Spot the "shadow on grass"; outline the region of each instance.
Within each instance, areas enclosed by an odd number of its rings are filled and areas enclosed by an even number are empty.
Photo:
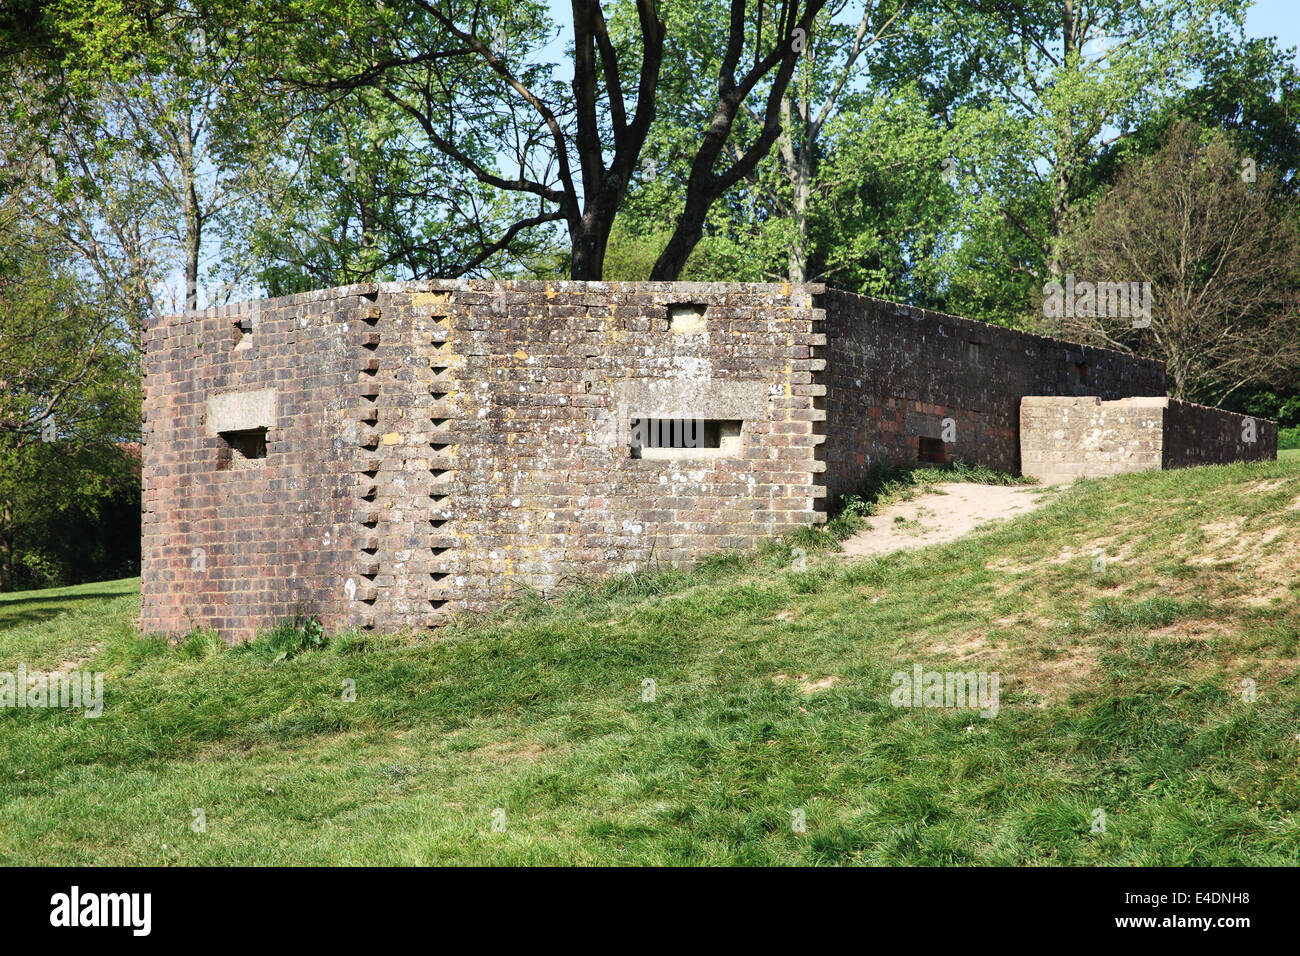
[[[0,630],[48,621],[72,609],[79,602],[102,600],[112,600],[123,596],[123,592],[101,591],[90,591],[73,594],[34,595],[11,599],[0,593]]]

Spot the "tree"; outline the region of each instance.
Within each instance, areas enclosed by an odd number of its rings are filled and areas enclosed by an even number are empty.
[[[952,66],[935,62],[925,34],[936,4],[933,0],[874,0],[856,8],[842,2],[830,3],[820,11],[780,105],[782,131],[772,152],[709,209],[704,235],[680,275],[714,280],[833,281],[847,288],[877,294],[911,295],[928,265],[935,241],[951,215],[951,189],[942,179],[945,133],[933,114],[935,103],[951,102],[964,80],[936,79],[922,90],[917,77],[940,73]],[[723,0],[678,0],[663,7],[669,31],[658,117],[647,142],[641,175],[628,193],[616,239],[616,273],[646,279],[650,269],[641,269],[648,248],[663,241],[682,201],[699,128],[707,122],[711,101],[694,76],[712,70],[719,46],[713,24],[726,17]],[[764,121],[758,110],[748,106],[736,118],[744,140],[753,137]],[[755,36],[771,32],[777,25],[766,18],[752,25]]]
[[[1243,157],[1272,170],[1274,183],[1284,193],[1295,194],[1300,188],[1300,125],[1296,122],[1300,103],[1300,74],[1294,61],[1294,50],[1279,50],[1274,40],[1255,38],[1228,48],[1212,50],[1198,69],[1204,79],[1174,105],[1173,121],[1181,115],[1226,130],[1241,149]]]
[[[784,188],[777,196],[777,213],[790,220],[787,278],[792,282],[808,281],[810,216],[823,149],[822,139],[828,123],[834,119],[841,99],[854,93],[854,81],[861,72],[865,53],[896,25],[908,5],[906,0],[888,2],[864,1],[862,14],[854,28],[836,21],[848,6],[846,0],[839,0],[825,9],[809,44],[807,54],[800,62],[799,74],[781,99],[782,132],[777,151]]]
[[[162,200],[144,164],[134,152],[120,114],[110,117],[99,102],[93,104],[71,97],[59,71],[23,58],[5,62],[5,77],[15,90],[14,103],[0,127],[0,186],[11,223],[42,223],[43,243],[75,259],[82,284],[96,284],[117,316],[138,332],[144,318],[156,310],[155,297],[166,273],[162,251],[167,241],[167,227],[161,215]]]
[[[1099,159],[1185,91],[1197,68],[1241,35],[1244,12],[1227,0],[1044,0],[1012,5],[995,0],[946,1],[940,43],[979,65],[977,79],[965,101],[944,116],[954,133],[958,179],[973,245],[956,245],[951,270],[959,286],[970,267],[1005,273],[1010,291],[999,303],[995,291],[981,286],[974,298],[993,294],[993,309],[1019,313],[1023,295],[1047,279],[1059,279],[1063,273],[1058,240],[1071,211],[1096,182],[1087,174]],[[958,295],[951,307],[966,307]]]
[[[19,148],[35,142],[47,171],[26,189],[27,214],[55,224],[107,289],[117,291],[124,316],[197,308],[203,279],[206,245],[244,205],[255,205],[269,193],[268,172],[274,170],[282,138],[261,111],[235,97],[244,56],[238,37],[200,27],[189,4],[142,5],[143,12],[101,1],[88,5],[50,5],[42,21],[58,53],[42,63],[31,57],[10,64],[15,82],[33,108],[17,115],[5,131]],[[133,29],[139,15],[145,16],[145,29]],[[207,305],[223,296],[208,294]]]
[[[815,19],[825,4],[823,0],[809,0],[805,4],[782,2],[773,6],[774,23],[767,42],[763,38],[763,3],[757,4],[757,28],[749,31],[750,15],[743,0],[731,0],[722,54],[711,74],[718,76],[717,91],[692,159],[675,227],[651,272],[651,280],[670,280],[678,278],[690,254],[700,240],[711,205],[745,177],[750,175],[776,142],[782,130],[783,102],[797,62],[807,47]],[[752,122],[756,132],[749,141],[732,137],[742,107]],[[761,81],[768,81],[762,109],[751,106],[749,98]],[[747,49],[750,36],[754,53],[753,66],[737,78],[737,71]]]
[[[99,287],[83,282],[72,259],[49,228],[19,218],[11,204],[0,202],[0,589],[11,586],[15,575],[16,542],[33,507],[94,511],[95,502],[122,485],[116,443],[138,440],[140,397],[133,334],[109,304],[96,296]]]
[[[1271,170],[1258,170],[1256,177],[1244,176],[1239,154],[1223,132],[1184,123],[1173,128],[1161,150],[1124,171],[1088,214],[1076,216],[1062,236],[1063,263],[1082,281],[1093,283],[1150,283],[1150,316],[1101,307],[1102,289],[1078,287],[1080,296],[1095,293],[1095,304],[1076,308],[1059,317],[1065,334],[1078,340],[1160,360],[1167,366],[1171,396],[1218,405],[1246,385],[1294,385],[1300,372],[1300,297],[1300,238],[1294,200],[1278,200]]]
[[[943,254],[951,241],[960,206],[951,182],[949,135],[929,109],[915,84],[902,83],[851,105],[830,126],[832,145],[818,166],[808,216],[809,276],[858,292],[933,308],[943,307]]]
[[[132,332],[77,274],[67,251],[38,223],[21,220],[10,207],[0,203],[0,452],[72,435],[128,441],[139,434],[129,412],[139,395]]]
[[[466,177],[452,175],[438,153],[430,157],[414,119],[370,88],[346,96],[273,98],[259,109],[281,117],[278,139],[283,160],[266,175],[278,183],[258,203],[245,203],[222,225],[226,261],[232,276],[254,275],[269,295],[375,280],[517,273],[554,247],[553,236],[522,232],[498,246],[497,241],[522,211],[516,198]]]
[[[141,481],[139,445],[108,442],[85,443],[60,440],[35,444],[18,453],[5,454],[0,475],[0,590],[49,587],[130,576],[139,573],[141,515]]]
[[[609,235],[627,189],[638,170],[645,141],[655,113],[666,32],[653,0],[637,0],[630,29],[612,31],[599,0],[572,0],[571,83],[557,79],[558,67],[541,53],[555,35],[544,3],[497,0],[410,0],[378,6],[366,0],[263,0],[252,5],[216,0],[208,14],[210,22],[239,22],[254,40],[256,62],[276,91],[322,99],[373,92],[404,112],[422,133],[428,150],[454,169],[454,175],[515,198],[483,206],[494,215],[510,212],[511,221],[477,230],[484,240],[450,275],[467,273],[500,253],[510,253],[519,237],[559,222],[567,232],[573,278],[600,279]],[[782,0],[769,4],[730,0],[725,24],[719,31],[710,110],[699,131],[690,172],[682,184],[684,199],[654,269],[656,278],[674,278],[700,237],[709,207],[768,153],[780,131],[780,100],[824,0]],[[762,97],[762,126],[734,152],[736,117],[751,99]],[[758,9],[775,10],[776,28],[759,37],[750,28]],[[461,216],[475,216],[474,206],[463,206]]]

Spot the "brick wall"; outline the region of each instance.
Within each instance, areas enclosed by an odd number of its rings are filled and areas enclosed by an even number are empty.
[[[1277,457],[1278,428],[1276,422],[1241,415],[1170,398],[1164,417],[1164,440],[1162,466],[1168,468],[1227,463],[1237,461],[1271,460]]]
[[[825,482],[831,495],[852,491],[870,466],[915,463],[920,457],[920,439],[956,438],[941,447],[947,456],[1013,473],[1018,472],[1020,401],[1023,395],[1100,395],[1104,398],[1165,394],[1164,366],[1108,350],[1088,347],[830,289],[822,296],[827,344],[816,352],[827,364],[821,380],[825,383]],[[953,420],[946,436],[943,419]]]
[[[143,572],[143,629],[174,634],[204,624],[237,641],[298,610],[318,614],[328,628],[436,625],[454,610],[488,608],[521,586],[549,591],[575,578],[692,559],[719,548],[740,547],[819,519],[815,503],[826,494],[819,473],[814,346],[823,343],[812,287],[642,283],[484,282],[405,282],[357,286],[166,318],[146,329]],[[694,418],[742,424],[734,448],[632,456],[627,428],[631,418]]]
[[[365,542],[356,518],[364,493],[365,453],[359,440],[366,394],[374,391],[374,330],[364,318],[374,302],[361,295],[334,291],[164,318],[145,330],[142,583],[143,630],[176,634],[196,625],[216,627],[229,639],[248,638],[256,624],[292,615],[296,609],[326,608],[333,625],[343,623],[339,600],[344,582],[356,572],[355,555]],[[232,424],[211,419],[249,414],[254,422],[267,408],[221,402],[221,396],[256,392],[272,397],[274,419],[267,431],[267,458],[241,463],[214,427]]]
[[[1021,403],[1021,451],[1023,472],[1047,481],[1069,480],[1081,476],[1095,477],[1134,471],[1224,463],[1241,460],[1262,460],[1276,458],[1277,430],[1275,423],[1167,398],[1147,397],[1104,402],[1096,397],[1074,398],[1028,396]]]

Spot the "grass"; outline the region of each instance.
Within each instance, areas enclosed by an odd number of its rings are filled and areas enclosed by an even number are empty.
[[[85,667],[106,672],[104,715],[94,720],[63,710],[0,710],[0,862],[12,864],[921,864],[1293,864],[1300,856],[1300,580],[1300,468],[1293,461],[1146,473],[1077,483],[1035,512],[944,545],[853,562],[833,554],[834,540],[877,510],[873,494],[908,495],[943,476],[885,477],[826,532],[809,531],[744,555],[721,555],[686,571],[656,570],[577,587],[553,605],[524,593],[508,609],[429,635],[320,634],[309,619],[284,623],[247,646],[227,649],[209,632],[177,644],[134,636],[137,581],[0,597],[0,670],[92,656]],[[1001,708],[992,720],[968,710],[894,708],[892,675],[923,669],[998,672]],[[1106,811],[1106,832],[1091,832],[1096,808]]]
[[[0,593],[0,663],[22,661],[30,668],[50,669],[87,655],[98,645],[100,639],[129,637],[135,633],[134,623],[139,617],[140,591],[139,578],[35,591]]]

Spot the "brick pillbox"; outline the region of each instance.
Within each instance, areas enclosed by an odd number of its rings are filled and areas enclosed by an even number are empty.
[[[828,498],[853,489],[873,466],[959,459],[1008,471],[1020,469],[1021,400],[1026,396],[1091,396],[1106,400],[1165,394],[1164,371],[1158,363],[845,293],[816,285],[431,280],[351,286],[161,318],[145,329],[143,631],[176,635],[204,625],[237,642],[296,612],[317,614],[326,628],[430,628],[457,611],[490,609],[522,586],[550,594],[579,577],[600,577],[657,563],[679,565],[824,520]]]

